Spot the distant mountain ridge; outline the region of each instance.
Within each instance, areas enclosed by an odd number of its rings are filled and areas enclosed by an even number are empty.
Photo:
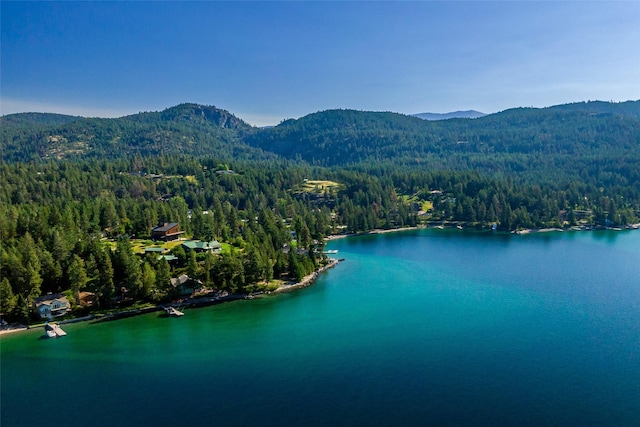
[[[209,155],[216,152],[230,158],[238,155],[252,159],[273,157],[269,154],[241,143],[243,136],[254,128],[228,111],[211,106],[185,103],[157,112],[144,112],[118,118],[83,118],[45,113],[22,113],[0,117],[0,125],[3,130],[0,143],[3,161],[28,161],[42,159],[83,158],[111,158],[132,155],[153,156],[165,154]]]
[[[226,160],[287,159],[322,166],[340,166],[363,163],[370,164],[385,162],[407,165],[429,165],[436,168],[473,169],[498,171],[505,167],[499,165],[499,161],[509,161],[508,169],[512,171],[514,161],[521,163],[523,170],[532,167],[534,161],[543,164],[547,155],[570,155],[576,162],[583,156],[601,160],[604,152],[635,169],[634,159],[640,148],[640,101],[617,103],[595,101],[542,108],[516,108],[468,120],[425,120],[418,117],[396,113],[347,110],[328,110],[285,121],[274,127],[262,128],[253,127],[228,111],[216,107],[190,103],[181,104],[158,112],[145,112],[114,119],[83,118],[54,114],[34,113],[14,114],[1,117],[0,151],[4,162],[32,161],[71,158],[112,158],[135,155],[144,156],[173,155],[212,156]]]
[[[486,116],[487,114],[474,110],[467,110],[465,111],[457,111],[446,113],[423,113],[413,114],[413,116],[426,120],[434,121],[439,120],[445,120],[455,118],[477,118]]]
[[[45,113],[29,112],[27,113],[20,113],[7,115],[0,117],[0,124],[4,127],[23,127],[46,126],[51,126],[64,124],[85,118],[77,116],[53,113]]]

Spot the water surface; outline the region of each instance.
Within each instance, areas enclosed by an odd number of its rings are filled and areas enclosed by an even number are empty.
[[[640,232],[564,232],[520,236],[464,233],[459,231],[423,230],[336,240],[328,246],[346,261],[322,276],[313,287],[288,294],[185,311],[184,318],[162,318],[157,313],[101,324],[83,323],[65,326],[68,336],[54,340],[39,339],[41,330],[1,338],[2,426],[31,426],[52,418],[52,410],[64,415],[64,425],[132,426],[156,424],[275,425],[640,425]]]

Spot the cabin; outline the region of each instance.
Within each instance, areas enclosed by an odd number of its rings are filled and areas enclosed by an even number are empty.
[[[66,297],[60,294],[48,294],[48,295],[35,299],[36,307],[41,318],[42,319],[51,320],[55,317],[58,317],[67,314],[71,309],[70,303]]]
[[[172,241],[178,239],[180,235],[184,234],[185,232],[179,230],[179,223],[163,223],[165,224],[156,227],[152,229],[151,236],[152,239],[155,240]]]
[[[95,293],[89,292],[87,291],[83,291],[78,293],[79,300],[79,304],[83,306],[92,306],[96,300],[96,296]]]
[[[176,278],[171,278],[171,284],[173,288],[178,290],[178,291],[181,296],[185,296],[193,294],[197,290],[203,286],[201,281],[190,278],[187,274],[183,274]]]
[[[196,240],[188,240],[184,242],[183,241],[182,246],[186,253],[193,251],[197,253],[207,252],[216,253],[221,252],[222,246],[218,241],[214,240],[208,242]]]

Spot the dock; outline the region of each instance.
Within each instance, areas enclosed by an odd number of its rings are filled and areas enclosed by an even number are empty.
[[[55,338],[63,336],[65,336],[68,334],[57,324],[53,323],[51,324],[46,324],[44,328],[45,330],[46,335],[50,338]]]

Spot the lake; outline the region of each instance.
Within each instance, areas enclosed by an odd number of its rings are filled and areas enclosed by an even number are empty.
[[[640,425],[640,231],[553,232],[526,235],[476,234],[452,230],[419,230],[334,240],[327,245],[346,260],[323,275],[309,288],[281,295],[187,310],[182,318],[165,318],[156,313],[101,324],[82,323],[66,325],[67,337],[41,340],[42,329],[1,337],[1,426],[6,427],[54,423],[67,426],[135,426],[156,424],[267,425]]]

